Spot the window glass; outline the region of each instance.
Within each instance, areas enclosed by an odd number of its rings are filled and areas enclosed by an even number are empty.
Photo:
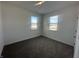
[[[37,30],[37,29],[38,17],[34,16],[31,16],[31,30]]]
[[[49,20],[49,30],[57,31],[58,25],[58,16],[51,16]]]

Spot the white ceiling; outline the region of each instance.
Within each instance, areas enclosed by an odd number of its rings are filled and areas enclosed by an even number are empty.
[[[36,2],[34,1],[7,1],[8,3],[13,4],[26,9],[31,11],[36,12],[42,14],[48,13],[53,11],[61,9],[70,5],[77,4],[79,2],[75,1],[77,2],[73,1],[46,1],[40,8],[35,6]]]

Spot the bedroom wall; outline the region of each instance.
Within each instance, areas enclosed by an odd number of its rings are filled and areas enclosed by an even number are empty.
[[[12,5],[7,3],[3,3],[3,30],[4,34],[3,32],[4,37],[4,41],[5,45],[14,43],[15,42],[21,41],[27,39],[38,36],[41,34],[40,21],[41,23],[41,16],[39,14],[31,12],[25,9],[21,8],[17,6]],[[38,16],[39,18],[39,19],[38,23],[39,21],[38,26],[38,30],[33,31],[31,30],[29,25],[32,25],[30,24],[31,16]]]
[[[3,36],[2,25],[2,5],[0,1],[0,58],[1,56],[1,55],[4,43],[3,40]]]
[[[47,14],[44,16],[43,31],[43,35],[53,39],[64,43],[70,45],[74,46],[74,40],[76,39],[72,37],[75,35],[76,24],[77,20],[77,11],[76,13],[77,9],[76,5],[72,5],[74,6],[71,6],[64,8],[60,10],[55,11]],[[58,31],[54,32],[55,31],[48,30],[48,20],[50,16],[56,16],[54,15],[59,15],[59,19],[58,22],[59,20],[58,27]]]

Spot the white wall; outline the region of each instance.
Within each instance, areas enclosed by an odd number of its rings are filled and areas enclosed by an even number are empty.
[[[43,28],[44,26],[43,31],[43,35],[58,41],[68,44],[73,46],[74,44],[75,37],[74,39],[73,37],[75,33],[74,34],[76,21],[77,19],[76,20],[77,16],[77,11],[76,13],[77,8],[74,4],[74,6],[70,6],[60,10],[56,11],[50,13],[45,15],[44,17],[44,21]],[[59,19],[58,30],[59,31],[55,32],[48,30],[48,20],[50,16],[56,16],[54,15],[59,15]]]
[[[4,37],[4,41],[5,45],[20,41],[34,37],[39,36],[41,32],[40,23],[41,19],[40,18],[41,16],[39,14],[31,12],[16,6],[10,4],[4,3],[3,4],[3,30],[4,34],[3,32]],[[39,21],[38,26],[39,26],[38,30],[34,31],[31,31],[30,28],[30,24],[31,16],[39,16]]]
[[[2,5],[0,1],[0,58],[1,56],[1,55],[3,47],[3,36],[2,25]]]

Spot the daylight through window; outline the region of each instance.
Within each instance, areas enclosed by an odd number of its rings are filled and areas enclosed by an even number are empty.
[[[58,16],[51,16],[49,20],[49,30],[57,31],[58,27]]]
[[[37,29],[38,17],[34,16],[31,16],[31,30],[37,30]]]

